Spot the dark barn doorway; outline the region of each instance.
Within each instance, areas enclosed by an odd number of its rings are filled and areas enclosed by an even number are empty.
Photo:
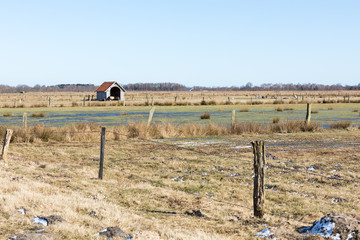
[[[119,100],[120,100],[121,96],[120,88],[116,87],[112,87],[114,88],[111,88],[110,93],[110,99]]]

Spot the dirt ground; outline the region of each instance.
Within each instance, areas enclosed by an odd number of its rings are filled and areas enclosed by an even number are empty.
[[[278,233],[277,239],[303,239],[295,230],[303,226],[310,226],[313,222],[330,213],[337,213],[360,217],[360,131],[357,127],[349,130],[328,130],[323,132],[262,135],[251,134],[240,136],[208,138],[144,140],[140,139],[115,140],[106,139],[104,179],[98,180],[99,157],[100,147],[99,141],[85,142],[56,142],[12,143],[9,149],[8,160],[0,162],[0,236],[5,239],[16,234],[37,232],[36,228],[45,229],[46,233],[58,235],[60,239],[105,239],[100,235],[94,235],[107,227],[118,226],[126,233],[134,235],[132,239],[254,239],[256,233],[269,227],[281,229]],[[262,220],[253,217],[252,202],[253,180],[253,156],[250,142],[256,140],[265,140],[266,164],[265,182],[266,186],[265,216]],[[34,224],[33,217],[59,215],[64,221],[47,226]]]

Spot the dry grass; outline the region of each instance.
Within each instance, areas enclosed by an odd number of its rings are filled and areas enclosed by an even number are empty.
[[[149,106],[151,103],[150,99],[154,101],[154,105],[164,106],[189,105],[209,105],[214,104],[218,105],[245,104],[251,105],[266,104],[283,104],[316,103],[349,103],[347,96],[350,96],[350,103],[360,103],[360,91],[299,91],[295,92],[291,91],[243,91],[239,92],[235,91],[182,91],[180,92],[126,92],[126,106]],[[122,101],[105,101],[101,102],[93,101],[96,97],[94,92],[53,92],[43,93],[12,94],[0,94],[0,107],[7,108],[32,107],[50,107],[50,105],[57,107],[63,106],[66,107],[76,107],[80,106],[85,107],[120,106],[124,105]],[[294,94],[298,96],[295,100]]]
[[[39,118],[46,117],[46,114],[44,113],[33,113],[29,116],[36,118]]]
[[[279,123],[280,122],[280,118],[278,117],[274,117],[276,118],[272,118],[272,123],[275,124]]]
[[[93,235],[108,226],[118,226],[128,233],[140,233],[133,239],[234,239],[254,239],[255,233],[268,227],[279,227],[286,229],[287,239],[302,239],[293,230],[309,224],[330,212],[336,212],[360,216],[360,190],[358,183],[360,168],[359,145],[348,145],[357,141],[360,131],[352,128],[351,131],[327,131],[311,133],[281,134],[282,135],[252,133],[234,137],[160,140],[154,141],[145,141],[141,139],[112,139],[108,130],[105,157],[104,181],[97,181],[98,161],[91,161],[99,156],[99,135],[95,136],[96,141],[85,142],[81,140],[71,143],[11,143],[7,162],[0,162],[0,193],[0,233],[5,239],[13,234],[28,232],[33,226],[31,219],[36,216],[56,214],[64,218],[65,222],[46,227],[47,232],[58,234],[63,239],[104,239]],[[253,157],[249,142],[255,139],[265,139],[266,152],[272,155],[267,159],[266,182],[265,218],[261,220],[254,218],[252,211],[252,161]],[[189,216],[183,213],[192,210],[200,210],[208,217],[204,218]],[[206,134],[209,127],[202,129],[188,125],[189,131],[198,131],[195,135]],[[87,124],[73,126],[74,130],[91,130]],[[133,125],[139,130],[138,135],[142,136],[145,125]],[[154,132],[165,128],[157,125],[148,127]],[[167,133],[178,132],[172,125],[168,125]],[[221,133],[222,129],[212,124],[212,131]],[[26,208],[26,215],[21,215],[16,209]],[[247,124],[247,128],[257,129],[258,125]],[[342,202],[332,202],[332,199],[346,199]],[[89,215],[91,211],[96,212],[95,216]],[[118,127],[112,130],[124,131]],[[307,170],[311,165],[315,170]],[[165,214],[173,211],[177,214]],[[96,131],[99,126],[93,126]]]
[[[205,113],[200,115],[200,119],[210,119],[211,118],[211,114],[208,112]]]
[[[350,121],[337,121],[339,122],[332,123],[330,124],[330,128],[333,129],[348,129],[350,127],[351,123]]]

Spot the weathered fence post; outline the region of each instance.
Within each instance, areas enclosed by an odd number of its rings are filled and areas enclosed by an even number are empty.
[[[147,125],[148,127],[151,123],[155,109],[155,107],[152,107],[149,113],[148,123]]]
[[[2,152],[1,160],[6,160],[7,156],[8,149],[10,142],[13,132],[13,130],[9,129],[7,129],[5,134],[3,147]]]
[[[27,113],[25,113],[27,112],[23,113],[23,128],[26,129],[27,129]]]
[[[235,126],[236,118],[235,112],[236,114],[236,110],[232,110],[231,125],[232,128],[236,127]]]
[[[151,105],[154,106],[154,99],[152,95],[152,101]]]
[[[103,178],[103,166],[104,160],[105,144],[105,137],[106,129],[107,128],[103,127],[101,129],[101,139],[100,154],[100,158],[99,173],[98,178],[102,180]]]
[[[307,107],[306,120],[305,121],[306,125],[310,123],[311,115],[311,103],[307,103]]]
[[[257,141],[251,142],[253,148],[254,160],[254,182],[253,199],[254,215],[257,217],[262,218],[264,215],[264,203],[265,199],[264,180],[265,158],[264,143],[261,139],[261,141]]]

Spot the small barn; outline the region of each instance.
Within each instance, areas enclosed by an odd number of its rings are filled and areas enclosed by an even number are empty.
[[[99,86],[95,92],[97,93],[97,99],[98,101],[113,100],[123,100],[125,99],[125,95],[124,95],[126,91],[121,85],[116,82],[105,82],[100,86]]]

